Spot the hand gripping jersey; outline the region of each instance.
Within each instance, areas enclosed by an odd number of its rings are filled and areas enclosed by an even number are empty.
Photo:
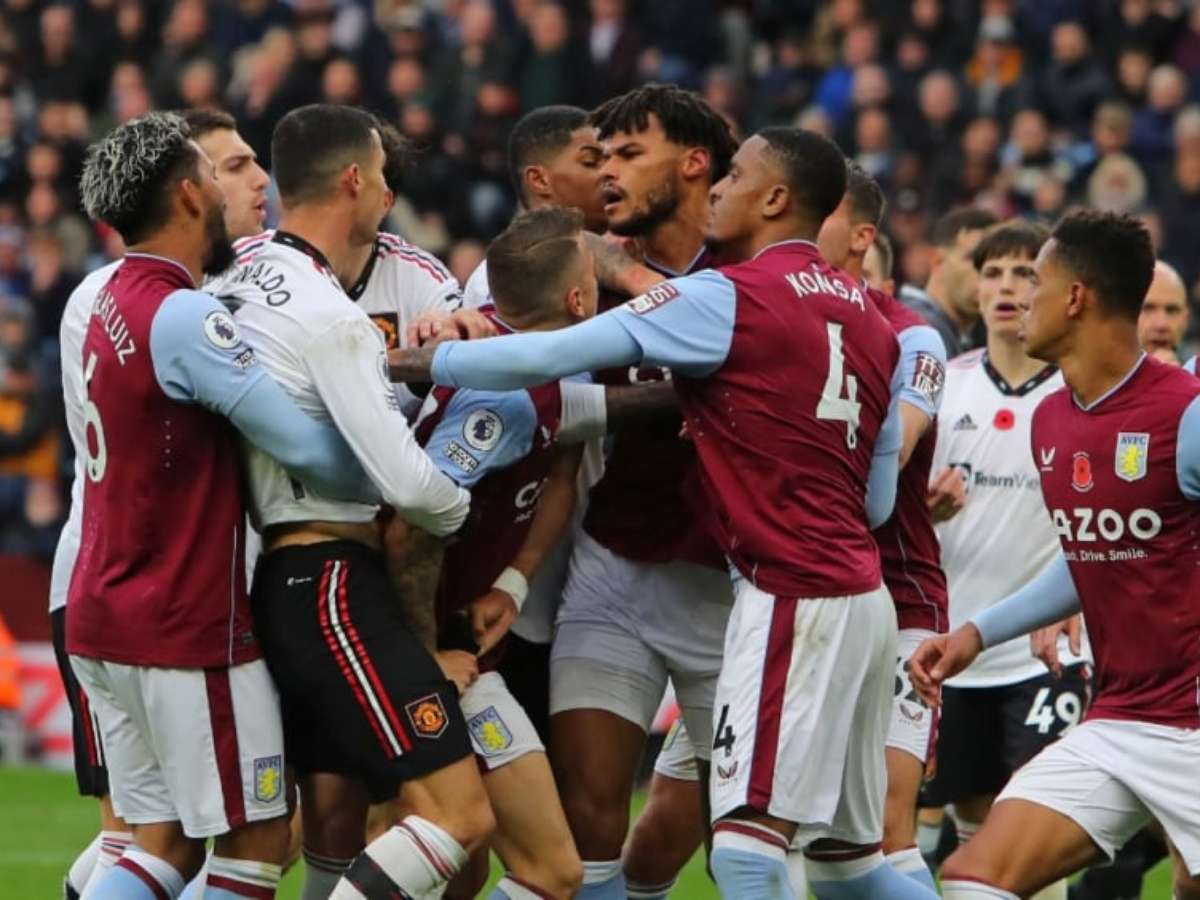
[[[406,519],[434,534],[449,534],[459,526],[467,513],[468,496],[439,474],[415,442],[387,374],[384,336],[363,310],[347,297],[322,254],[298,236],[279,231],[242,242],[236,264],[207,288],[231,309],[262,363],[299,406],[317,420],[336,424],[382,495]],[[253,519],[258,529],[278,523],[311,521],[368,522],[376,516],[376,506],[328,498],[294,481],[276,461],[256,448],[248,447]]]
[[[940,548],[926,500],[937,437],[936,420],[945,381],[945,350],[940,337],[918,314],[891,296],[869,288],[868,295],[895,331],[900,343],[903,374],[902,401],[910,403],[930,417],[931,424],[917,444],[899,478],[895,511],[886,523],[874,532],[881,554],[883,577],[895,604],[899,628],[945,632],[948,623],[946,579],[941,567]]]
[[[67,649],[73,654],[133,665],[194,668],[236,665],[260,656],[251,626],[244,574],[244,510],[236,431],[224,417],[264,374],[227,313],[210,296],[195,291],[188,271],[170,260],[130,253],[98,295],[83,344],[83,411],[86,447],[81,543],[69,593]],[[189,376],[203,366],[217,375],[203,383]]]
[[[698,482],[695,446],[680,435],[681,418],[672,414],[611,436],[603,475],[590,492],[583,529],[608,550],[633,561],[659,563],[679,560],[721,568],[725,566],[718,547],[704,528],[708,509]],[[608,385],[624,385],[663,380],[671,376],[667,367],[643,365],[611,368],[596,373],[597,382]],[[701,250],[687,272],[697,271],[715,264],[710,252]],[[620,306],[627,299],[604,291],[601,296],[601,312]],[[675,275],[649,263],[664,275]]]
[[[1144,355],[1126,379],[1087,408],[1081,408],[1067,387],[1044,399],[1033,416],[1032,448],[1039,465],[1042,493],[1079,596],[1095,660],[1095,693],[1087,719],[1125,719],[1191,729],[1200,728],[1200,572],[1200,505],[1200,381],[1178,368]]]

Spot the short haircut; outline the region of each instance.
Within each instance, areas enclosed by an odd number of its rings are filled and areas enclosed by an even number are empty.
[[[1001,223],[990,228],[985,234],[971,254],[972,263],[977,270],[981,270],[986,261],[1009,256],[1023,257],[1032,260],[1036,257],[1042,246],[1049,237],[1049,229],[1038,223],[1015,220]]]
[[[400,132],[396,126],[377,116],[375,126],[379,134],[385,157],[383,173],[388,189],[395,195],[400,195],[405,173],[413,159],[414,149],[412,142]]]
[[[172,113],[153,112],[120,125],[88,150],[79,190],[89,218],[106,223],[118,232],[127,245],[139,243],[165,225],[171,215],[171,188],[182,178],[189,177],[198,180],[198,155],[185,119]]]
[[[846,192],[847,184],[847,167],[845,158],[840,149],[829,139],[812,131],[786,126],[774,126],[760,130],[757,135],[765,140],[772,155],[783,173],[800,217],[819,224],[839,206]]]
[[[934,247],[947,248],[954,246],[961,231],[977,231],[989,228],[999,222],[998,217],[989,211],[974,207],[963,207],[946,213],[934,223],[929,240]]]
[[[882,271],[881,274],[884,278],[891,278],[893,274],[895,253],[891,240],[881,231],[877,231],[873,243],[873,245],[880,257]]]
[[[272,172],[285,206],[323,199],[333,190],[336,177],[346,166],[366,160],[372,145],[372,134],[377,128],[376,118],[366,111],[348,106],[329,104],[312,104],[295,109],[285,115],[276,125],[271,140],[271,160]]]
[[[1145,296],[1153,277],[1155,258],[1149,231],[1138,219],[1128,215],[1090,210],[1084,210],[1066,215],[1056,225],[1051,235],[1054,242],[1054,258],[1071,271],[1077,279],[1096,293],[1102,307],[1111,314],[1136,321],[1140,313]]]
[[[702,147],[708,151],[711,159],[711,179],[714,184],[726,175],[737,144],[729,125],[700,95],[671,84],[648,84],[606,101],[590,115],[602,140],[617,132],[636,133],[648,129],[651,113],[657,117],[668,140],[678,145],[688,147]]]
[[[227,130],[236,131],[237,125],[235,118],[227,112],[220,110],[200,108],[194,109],[180,110],[178,114],[186,121],[193,139],[199,141],[212,132],[220,130]]]
[[[882,190],[877,181],[856,162],[847,161],[847,185],[846,192],[850,199],[850,216],[853,223],[857,224],[868,223],[878,228],[881,224],[886,210],[886,201]]]
[[[583,229],[584,220],[581,212],[575,208],[548,207],[521,213],[490,245],[486,258],[489,289],[501,314],[523,317],[544,310],[560,291],[566,279],[581,261],[578,238]]]
[[[578,107],[563,105],[552,105],[533,110],[521,118],[512,129],[508,144],[508,162],[510,175],[518,198],[522,205],[529,205],[525,195],[522,173],[528,165],[543,164],[551,157],[562,151],[570,142],[574,132],[588,123],[588,112]]]

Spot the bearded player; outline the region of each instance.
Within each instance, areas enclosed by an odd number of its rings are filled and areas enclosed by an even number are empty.
[[[941,569],[938,541],[926,501],[937,431],[932,427],[940,405],[945,376],[945,348],[939,335],[917,314],[887,294],[869,288],[868,294],[895,331],[900,344],[904,387],[899,406],[903,435],[900,458],[902,469],[895,514],[874,533],[881,552],[884,580],[895,604],[899,629],[893,711],[886,749],[888,780],[883,848],[890,865],[933,889],[933,879],[916,845],[916,806],[925,766],[931,754],[935,715],[910,688],[904,667],[907,659],[924,638],[946,631],[948,622],[946,578]],[[879,185],[855,163],[848,163],[846,196],[822,227],[817,243],[825,259],[862,282],[865,278],[865,257],[875,242],[886,204]]]
[[[1193,876],[1200,872],[1200,800],[1193,789],[1200,758],[1200,715],[1196,694],[1200,614],[1195,605],[1200,556],[1194,537],[1200,516],[1200,384],[1190,374],[1146,355],[1138,345],[1137,319],[1155,267],[1150,235],[1137,219],[1085,211],[1064,217],[1039,253],[1034,268],[1034,289],[1023,302],[1022,338],[1029,354],[1059,366],[1067,386],[1043,400],[1033,418],[1032,445],[1039,458],[1042,492],[1063,552],[1037,580],[950,633],[923,643],[912,659],[912,681],[928,700],[936,703],[939,686],[986,648],[1082,611],[1096,660],[1095,695],[1084,721],[1018,771],[1002,791],[977,834],[946,861],[943,870],[943,895],[951,900],[1025,897],[1103,856],[1109,857],[1153,817],[1161,823]]]
[[[508,389],[585,369],[650,363],[671,366],[689,433],[695,442],[713,530],[733,567],[736,598],[728,629],[713,719],[712,811],[714,822],[712,869],[725,898],[791,898],[786,852],[794,841],[809,854],[811,883],[819,897],[931,898],[934,892],[888,867],[879,851],[886,775],[883,748],[893,693],[896,623],[869,528],[892,514],[901,430],[892,397],[899,393],[899,350],[893,332],[857,284],[822,261],[812,240],[845,194],[845,160],[834,144],[808,131],[771,127],[741,145],[727,177],[713,187],[710,235],[730,255],[748,262],[661,283],[619,309],[563,331],[443,345],[436,350],[394,355],[393,377],[414,377],[431,370],[435,383]],[[630,271],[630,284],[647,276]]]

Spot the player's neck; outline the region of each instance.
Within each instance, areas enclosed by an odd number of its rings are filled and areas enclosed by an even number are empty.
[[[1029,356],[1020,341],[1014,337],[989,335],[987,341],[988,361],[1010,386],[1016,387],[1025,383],[1035,376],[1046,367],[1047,363]]]
[[[1123,323],[1112,327],[1095,328],[1087,335],[1078,335],[1074,343],[1058,360],[1064,379],[1081,405],[1086,407],[1105,395],[1129,375],[1142,353],[1135,331]]]
[[[351,246],[350,240],[351,224],[347,215],[326,206],[302,206],[285,211],[279,223],[278,229],[295,235],[308,243],[322,253],[341,284],[353,284],[362,270],[365,258],[356,267],[355,263],[364,248],[369,252],[371,244],[358,247]]]
[[[203,251],[196,249],[194,239],[177,231],[168,229],[159,233],[144,241],[127,247],[127,252],[159,257],[177,263],[186,269],[191,277],[194,286],[199,286],[203,281]]]
[[[704,245],[704,237],[708,216],[707,194],[698,195],[681,201],[674,215],[668,220],[657,225],[645,238],[645,255],[649,260],[674,272],[686,273]]]
[[[349,248],[346,255],[346,271],[344,275],[340,272],[338,273],[339,281],[344,289],[348,291],[359,281],[375,250],[375,244],[368,244]]]
[[[732,254],[739,259],[752,259],[768,247],[788,241],[807,241],[814,244],[820,227],[791,220],[781,219],[763,222],[760,227],[749,236],[743,252]],[[854,277],[861,277],[861,267],[858,275]]]

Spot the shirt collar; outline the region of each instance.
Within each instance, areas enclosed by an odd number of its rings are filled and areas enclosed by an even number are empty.
[[[1097,399],[1086,405],[1080,403],[1074,391],[1071,392],[1072,400],[1081,411],[1088,412],[1092,411],[1120,390],[1137,374],[1147,357],[1147,355],[1143,350],[1127,374],[1115,385]]]
[[[127,252],[124,259],[137,262],[140,261],[162,264],[177,270],[181,273],[186,280],[188,284],[195,288],[196,286],[191,273],[182,263],[172,259],[154,254],[139,252]]]

